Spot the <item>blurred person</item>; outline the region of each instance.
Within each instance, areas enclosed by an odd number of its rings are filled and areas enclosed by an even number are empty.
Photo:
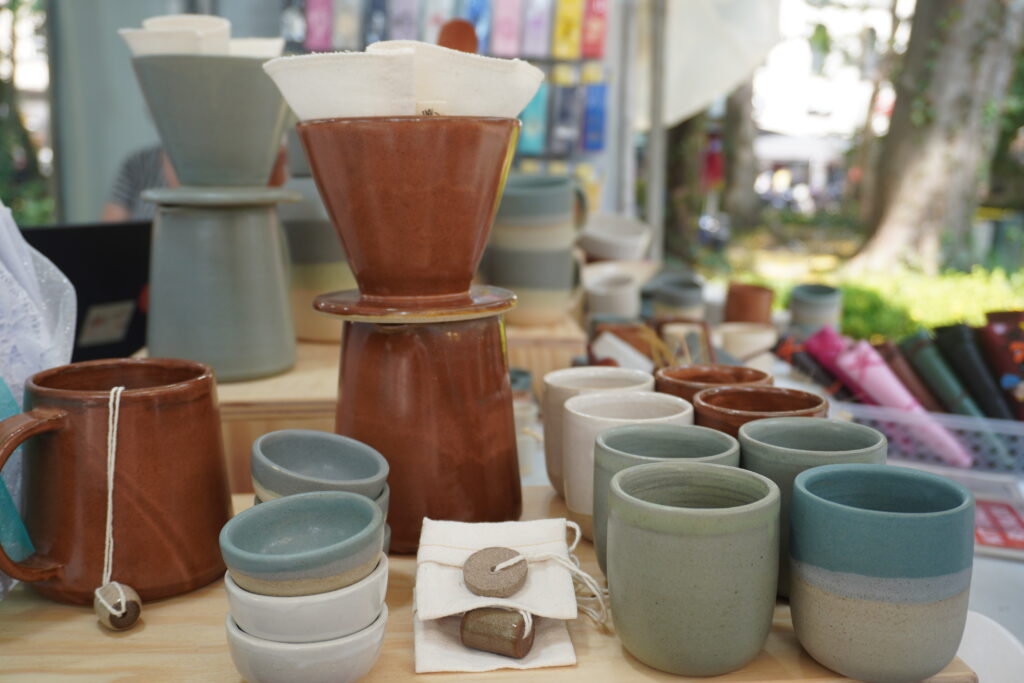
[[[135,220],[151,220],[155,216],[157,205],[142,199],[142,192],[151,188],[176,187],[179,183],[169,159],[160,146],[155,146],[140,150],[131,154],[123,161],[116,177],[110,197],[104,207],[100,219],[105,222],[117,222]]]

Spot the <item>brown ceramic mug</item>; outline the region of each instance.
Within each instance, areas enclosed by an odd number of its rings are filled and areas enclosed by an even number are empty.
[[[113,494],[113,550],[112,579],[133,587],[144,601],[185,593],[219,578],[224,571],[218,543],[219,531],[231,514],[214,379],[210,367],[192,361],[164,359],[113,359],[70,364],[36,373],[25,385],[25,412],[0,422],[0,468],[24,441],[25,523],[37,552],[22,562],[14,562],[0,548],[0,570],[19,580],[31,582],[42,595],[63,602],[90,604],[102,578],[107,510],[107,438],[111,388],[125,386],[120,398]]]
[[[779,417],[826,417],[828,410],[828,403],[826,399],[813,393],[772,386],[750,386],[744,387],[725,386],[704,389],[695,394],[693,401],[696,414],[695,424],[715,429],[736,436],[741,425],[755,420]]]
[[[704,389],[717,386],[731,386],[772,385],[773,379],[771,374],[755,368],[720,364],[711,365],[691,365],[660,368],[656,373],[656,391],[677,396],[692,402],[695,394]]]
[[[724,307],[724,322],[744,322],[771,323],[771,307],[774,295],[773,290],[763,286],[733,282],[729,284]]]

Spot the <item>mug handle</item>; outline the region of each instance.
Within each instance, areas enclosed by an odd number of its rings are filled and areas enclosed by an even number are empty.
[[[35,435],[62,429],[66,423],[67,413],[59,410],[35,409],[6,419],[0,422],[0,470],[4,466],[11,455],[24,441]],[[62,578],[64,566],[35,553],[20,563],[12,560],[0,545],[0,570],[19,581],[32,582]]]

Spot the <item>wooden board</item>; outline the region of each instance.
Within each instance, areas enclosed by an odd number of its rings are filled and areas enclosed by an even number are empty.
[[[101,629],[90,608],[65,606],[46,601],[21,584],[0,605],[0,678],[6,681],[76,680],[81,681],[139,680],[156,681],[239,681],[228,653],[224,630],[227,603],[221,580],[188,595],[145,605],[141,623],[130,631],[116,634]],[[598,630],[585,616],[570,623],[569,631],[579,660],[577,666],[529,671],[502,671],[483,674],[439,674],[415,676],[411,606],[416,561],[410,556],[392,556],[387,600],[390,616],[380,659],[365,681],[555,681],[593,683],[600,681],[673,681],[688,680],[650,669],[626,653],[613,634]],[[743,669],[713,681],[773,682],[798,681],[830,682],[847,680],[817,664],[800,649],[793,633],[787,605],[776,607],[773,629],[761,654]],[[524,518],[564,517],[564,503],[546,486],[524,489]],[[977,677],[959,658],[930,681],[976,683]],[[600,577],[591,545],[584,541],[577,550],[584,569]],[[251,504],[251,496],[234,496],[237,508]]]

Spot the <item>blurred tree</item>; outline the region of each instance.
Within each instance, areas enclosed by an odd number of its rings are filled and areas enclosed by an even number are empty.
[[[999,120],[1024,31],[1024,0],[930,0],[917,3],[908,47],[895,85],[897,96],[889,131],[882,145],[874,193],[875,207],[870,216],[873,234],[847,268],[882,270],[904,261],[934,274],[941,264],[943,237],[949,237],[953,249],[964,249],[979,194],[983,191],[999,130]]]
[[[666,251],[683,262],[691,265],[696,263],[698,255],[697,229],[704,197],[701,186],[701,172],[707,138],[707,117],[703,112],[681,122],[669,129],[666,142],[668,170],[667,180],[668,214],[666,218]]]
[[[744,228],[756,225],[760,217],[760,201],[754,187],[758,169],[758,163],[754,150],[754,142],[757,130],[753,117],[753,83],[752,79],[740,85],[727,99],[722,135],[724,145],[726,185],[723,201],[723,208],[730,218],[732,227]]]
[[[0,6],[9,30],[6,44],[0,54],[0,60],[6,67],[0,71],[0,198],[12,210],[16,222],[20,224],[37,224],[53,221],[53,203],[48,180],[41,174],[37,147],[24,123],[19,103],[15,80],[17,61],[18,37],[16,29],[20,19],[27,15],[35,14],[40,26],[43,18],[40,0],[6,0]]]

